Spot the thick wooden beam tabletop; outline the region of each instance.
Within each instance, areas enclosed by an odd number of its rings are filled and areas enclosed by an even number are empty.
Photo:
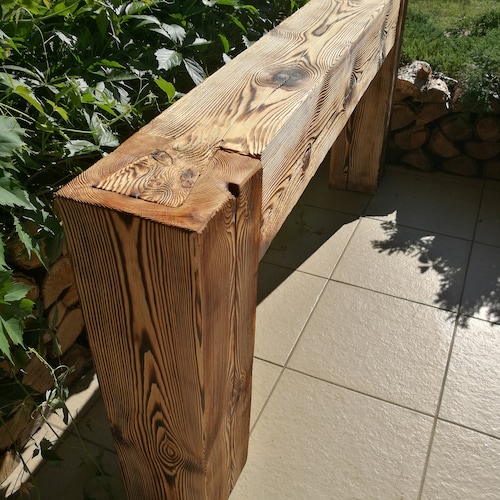
[[[103,205],[194,229],[198,221],[184,215],[194,204],[184,204],[200,181],[210,175],[212,160],[217,151],[224,150],[261,159],[263,175],[261,250],[262,255],[332,145],[394,44],[398,24],[399,0],[312,0],[309,3],[157,117],[134,136],[60,192],[59,195]],[[145,189],[143,194],[118,188],[131,181],[132,175],[141,176],[137,184],[157,183],[157,191],[173,190],[167,199],[168,212],[160,203],[148,207],[137,200],[159,201],[150,196],[152,189]],[[158,165],[162,171],[160,156],[167,159],[167,170],[185,179],[173,187],[166,185],[172,180],[145,173]],[[127,202],[115,194],[120,192],[127,194]]]

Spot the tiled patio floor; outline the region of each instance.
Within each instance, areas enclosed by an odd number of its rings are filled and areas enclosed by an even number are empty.
[[[453,500],[500,499],[500,182],[423,173],[390,167],[375,196],[327,190],[326,169],[319,172],[260,264],[251,436],[248,462],[229,500],[255,500],[446,499]],[[117,463],[101,400],[95,396],[80,425],[85,452],[74,433],[65,439],[58,452],[67,458],[58,468],[51,463],[43,465],[36,475],[42,500],[125,498]],[[94,456],[109,476],[99,476],[87,457]],[[99,395],[94,380],[87,392]]]

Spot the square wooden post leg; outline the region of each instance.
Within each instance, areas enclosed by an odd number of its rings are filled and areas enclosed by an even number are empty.
[[[72,192],[78,193],[78,186],[65,187],[58,197],[58,205],[63,218],[99,381],[122,471],[125,486],[129,500],[176,500],[227,499],[246,461],[249,433],[251,385],[256,303],[256,288],[261,212],[261,162],[221,151],[203,182],[213,174],[216,178],[204,195],[193,200],[193,210],[199,209],[201,199],[213,205],[204,223],[196,231],[161,223],[133,214],[71,199]],[[96,196],[105,196],[100,191],[87,187]]]
[[[392,105],[393,93],[400,55],[404,22],[407,4],[407,0],[400,0],[399,17],[394,44],[375,77],[362,97],[347,123],[331,149],[329,182],[330,188],[371,193],[376,191],[385,156],[385,146]]]

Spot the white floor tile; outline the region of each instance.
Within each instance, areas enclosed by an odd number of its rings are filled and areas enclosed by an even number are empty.
[[[500,451],[500,440],[450,424],[439,421],[434,438],[422,496],[422,500],[498,500],[500,496],[500,467],[499,463]]]
[[[367,207],[366,215],[382,218],[397,211],[398,224],[461,238],[472,239],[481,197],[482,184],[478,186],[453,182],[453,178],[440,179],[434,176],[418,173],[392,172],[383,179],[377,192]]]
[[[471,257],[469,267],[465,284],[461,310],[463,314],[493,322],[500,323],[500,247],[496,247],[475,243],[472,249]]]
[[[271,291],[266,289],[266,295],[257,306],[255,353],[256,357],[281,365],[284,365],[300,334],[326,283],[326,279],[296,271],[290,275],[286,269],[262,263],[259,270],[259,289],[265,289],[267,279],[272,283],[283,279],[279,287]]]
[[[264,361],[259,359],[254,359],[252,381],[252,399],[250,423],[251,427],[254,425],[264,406],[282,370],[281,367]]]
[[[478,242],[499,247],[500,247],[500,226],[499,222],[500,216],[500,195],[498,190],[490,189],[485,189],[483,195],[475,239]]]
[[[333,189],[329,189],[329,159],[327,158],[319,168],[301,197],[301,202],[308,205],[355,215],[361,215],[364,211],[371,198],[371,195],[349,191]]]
[[[472,428],[500,438],[500,325],[495,325],[481,320],[471,319],[467,326],[458,329],[453,347],[440,413],[440,417]]]
[[[330,282],[321,298],[296,347],[287,366],[346,387],[429,414],[435,414],[444,375],[454,324],[445,311],[336,282]]]
[[[358,218],[355,216],[300,204],[296,206],[273,241],[262,261],[278,265],[328,278],[341,255],[358,223]]]
[[[417,497],[432,425],[432,418],[370,398],[294,372],[285,371],[251,436],[248,462],[231,496],[231,500],[265,500],[282,499],[293,500],[316,499],[413,499]]]
[[[364,218],[359,224],[332,276],[336,280],[411,300],[453,311],[457,310],[462,291],[470,245],[467,241],[400,226],[393,222]]]
[[[328,165],[323,165],[260,264],[255,358],[253,379],[250,450],[248,462],[230,500],[465,500],[500,499],[500,369],[500,325],[491,325],[468,316],[500,322],[500,238],[498,218],[500,182],[456,177],[441,173],[426,174],[401,168],[389,168],[375,197],[327,189]],[[126,498],[102,403],[79,419],[86,452],[73,434],[66,435],[58,451],[65,459],[61,464],[45,463],[36,474],[42,500]],[[437,425],[421,499],[418,495],[434,419],[408,407],[431,415],[435,410],[450,341],[452,324],[463,290],[463,320],[457,330]],[[96,378],[72,403],[77,414],[99,393]],[[477,241],[472,250],[470,241],[478,214]],[[50,419],[58,433],[64,429],[60,417]],[[37,439],[56,437],[43,428]],[[485,186],[483,201],[479,208],[480,190]],[[293,350],[288,369],[282,370]],[[470,269],[464,279],[470,255]]]

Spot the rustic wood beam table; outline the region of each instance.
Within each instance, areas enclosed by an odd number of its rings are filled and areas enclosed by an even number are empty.
[[[57,205],[62,216],[99,381],[128,496],[134,500],[167,499],[227,499],[247,459],[258,262],[332,145],[331,186],[371,192],[377,188],[398,58],[406,0],[313,0],[242,53],[56,194]]]

